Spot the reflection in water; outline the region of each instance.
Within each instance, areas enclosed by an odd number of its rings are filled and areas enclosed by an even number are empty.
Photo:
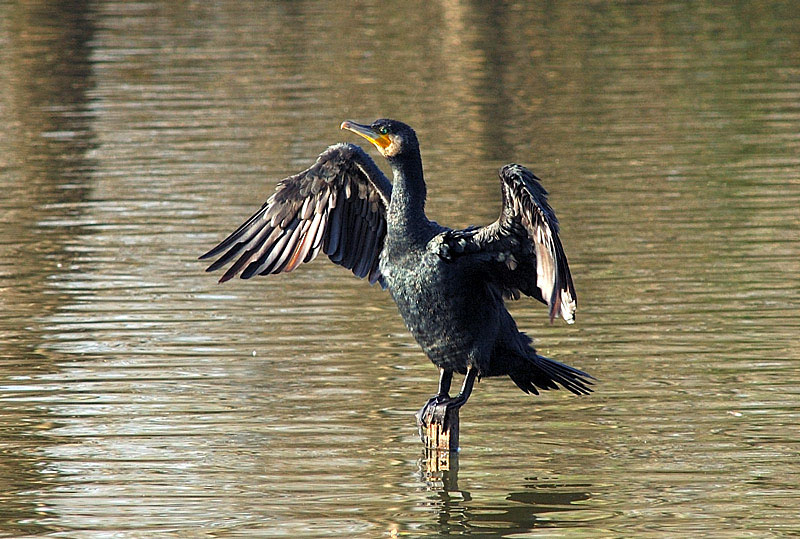
[[[570,519],[560,518],[559,513],[584,510],[586,505],[576,503],[590,500],[590,484],[565,484],[534,478],[526,478],[517,491],[512,491],[498,496],[494,492],[490,497],[483,491],[474,496],[458,487],[459,454],[455,453],[449,454],[448,469],[430,470],[440,465],[431,463],[431,455],[424,453],[419,462],[419,475],[430,494],[420,507],[436,512],[438,519],[438,525],[435,531],[440,534],[478,534],[482,537],[507,537],[513,534],[525,533],[537,528],[565,527],[570,525]]]
[[[50,290],[49,282],[55,272],[72,264],[69,246],[80,232],[71,227],[43,228],[36,226],[36,219],[63,217],[62,206],[77,214],[90,191],[85,176],[91,165],[85,154],[94,146],[87,103],[92,83],[88,44],[94,31],[86,2],[52,1],[0,5],[2,52],[0,58],[0,179],[0,223],[3,233],[0,243],[0,397],[4,401],[0,415],[0,442],[2,461],[0,468],[0,535],[37,533],[47,529],[40,520],[47,509],[28,494],[52,484],[53,477],[42,473],[41,452],[54,443],[47,434],[56,420],[40,407],[25,405],[25,400],[43,396],[42,386],[25,386],[31,378],[54,372],[59,356],[42,351],[41,343],[47,339],[46,332],[37,321],[60,308],[67,298]]]
[[[105,1],[0,3],[0,311],[0,536],[45,533],[100,535],[208,534],[373,537],[383,534],[560,535],[798,534],[798,327],[800,256],[800,140],[797,136],[800,16],[794,2],[717,3],[676,1],[582,6],[550,2],[172,2]],[[338,125],[345,118],[368,120],[395,116],[417,127],[427,172],[430,216],[454,226],[490,222],[500,208],[496,168],[510,160],[529,165],[543,178],[557,208],[581,303],[575,326],[551,325],[532,301],[513,304],[515,317],[545,353],[590,369],[601,381],[589,399],[571,399],[557,392],[531,399],[501,380],[486,380],[462,414],[461,452],[446,472],[423,474],[413,413],[432,391],[432,368],[408,335],[388,297],[330,264],[312,264],[288,276],[217,287],[195,257],[272,192],[272,181],[299,169],[339,136]]]
[[[432,489],[447,492],[458,491],[458,480],[459,458],[458,452],[431,450],[427,448],[423,450],[423,454],[418,463],[419,467],[420,478]]]

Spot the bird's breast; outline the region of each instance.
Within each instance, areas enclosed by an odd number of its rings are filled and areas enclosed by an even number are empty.
[[[477,338],[485,332],[487,310],[492,308],[492,298],[488,297],[482,283],[473,282],[467,273],[456,264],[442,260],[439,256],[427,250],[396,252],[389,250],[385,251],[381,261],[381,270],[389,290],[408,329],[432,361],[438,365],[463,371],[467,357],[473,356]]]

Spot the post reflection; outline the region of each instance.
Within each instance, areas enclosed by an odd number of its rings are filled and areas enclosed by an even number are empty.
[[[419,479],[431,495],[424,503],[425,508],[433,509],[435,520],[433,526],[438,534],[478,534],[482,537],[506,537],[513,534],[525,533],[538,528],[564,527],[565,523],[558,515],[562,513],[585,510],[586,506],[576,504],[590,499],[591,484],[562,482],[528,476],[512,490],[500,493],[481,490],[473,492],[459,488],[459,454],[455,452],[433,452],[424,450],[418,462]],[[570,521],[581,521],[573,517]]]
[[[419,471],[421,480],[425,482],[431,490],[442,490],[446,492],[458,491],[458,480],[459,458],[458,452],[450,451],[441,451],[425,448],[419,461]]]

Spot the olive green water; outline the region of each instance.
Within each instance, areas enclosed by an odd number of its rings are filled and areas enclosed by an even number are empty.
[[[87,537],[220,536],[430,536],[460,534],[487,537],[779,536],[800,534],[800,10],[795,2],[527,3],[441,2],[41,2],[0,3],[0,535]],[[343,119],[369,121],[385,115],[406,121],[418,130],[427,172],[430,216],[449,226],[487,223],[500,211],[496,169],[511,160],[528,165],[543,178],[559,217],[579,296],[578,323],[549,325],[544,307],[529,299],[512,305],[518,324],[534,336],[541,352],[591,372],[601,381],[585,399],[561,391],[526,397],[508,380],[483,380],[462,414],[461,452],[448,473],[426,474],[412,413],[435,391],[437,373],[406,332],[388,296],[321,258],[289,275],[218,284],[195,258],[227,234],[268,197],[274,181],[307,166],[329,143],[355,138],[337,129]]]

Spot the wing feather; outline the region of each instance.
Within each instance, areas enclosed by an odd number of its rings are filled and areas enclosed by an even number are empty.
[[[316,238],[316,234],[324,213],[315,213],[312,220],[306,220],[307,225],[304,225],[305,230],[286,267],[284,271],[289,272],[294,270],[299,264],[304,262],[308,254],[311,249]]]
[[[577,306],[576,295],[566,256],[560,240],[558,220],[547,199],[547,192],[540,183],[540,179],[529,170],[521,165],[511,164],[502,168],[499,174],[502,182],[504,208],[498,223],[498,230],[517,238],[522,249],[510,249],[510,255],[515,256],[527,254],[526,244],[533,243],[536,266],[536,286],[543,300],[548,304],[551,321],[560,315],[569,323],[573,323]],[[513,225],[521,223],[522,227]],[[523,268],[529,265],[524,263]]]
[[[338,144],[328,148],[309,169],[280,181],[275,192],[259,210],[216,246],[199,258],[204,259],[218,257],[206,270],[214,271],[234,261],[221,278],[221,283],[237,275],[245,279],[257,274],[289,272],[314,259],[321,250],[336,263],[342,265],[359,277],[370,276],[371,284],[380,280],[378,262],[386,233],[385,216],[391,194],[391,183],[367,154],[360,147],[350,144]]]
[[[558,221],[547,200],[547,193],[533,173],[521,165],[511,164],[502,168],[499,173],[502,187],[503,206],[499,220],[484,227],[443,233],[441,251],[445,258],[469,255],[484,261],[490,279],[494,280],[507,297],[516,298],[522,293],[535,298],[548,305],[551,320],[560,316],[569,323],[574,322],[577,300],[567,259],[559,235]]]

